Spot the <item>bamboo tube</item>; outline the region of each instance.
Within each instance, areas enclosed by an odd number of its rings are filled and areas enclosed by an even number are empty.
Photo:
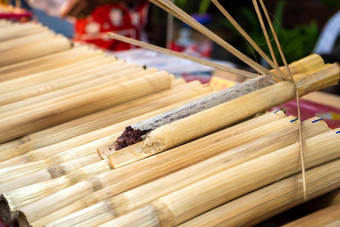
[[[111,63],[105,61],[110,59],[99,59],[97,60],[103,62],[103,64],[96,66],[92,67],[88,66],[88,70],[85,69],[84,71],[74,74],[67,73],[64,77],[58,80],[53,80],[43,84],[38,84],[35,86],[28,87],[9,93],[2,95],[3,99],[2,103],[8,105],[1,106],[0,109],[3,112],[18,109],[23,106],[31,105],[39,102],[75,92],[85,88],[89,87],[90,82],[94,82],[94,84],[99,84],[103,83],[111,78],[111,80],[114,80],[120,68],[123,71],[130,69],[133,70],[133,66],[129,66],[121,63],[122,62],[115,62]],[[139,76],[135,72],[132,77]],[[134,71],[129,71],[125,73],[133,72]],[[139,69],[135,69],[136,72]]]
[[[191,166],[187,168],[131,190],[109,199],[102,203],[103,207],[101,213],[106,212],[105,216],[115,215],[115,216],[124,214],[140,207],[160,197],[196,182],[214,174],[260,156],[284,147],[296,142],[298,137],[298,128],[294,120],[291,126],[287,125],[286,128],[277,131],[273,133],[230,150],[223,148],[228,147],[228,143],[223,140],[209,147],[205,148],[213,152],[219,153],[223,150],[221,154]],[[86,223],[92,226],[95,226],[109,220],[110,219],[103,219],[90,218],[95,217],[98,211],[98,204],[88,208],[61,219],[53,224],[61,226],[74,224],[73,220],[77,220],[79,224],[83,225]],[[305,137],[306,138],[328,131],[328,126],[323,122],[318,119],[314,118],[304,123]],[[104,211],[104,207],[108,207]]]
[[[32,34],[34,34],[39,33],[39,32],[48,30],[48,29],[40,24],[28,23],[24,23],[22,24],[14,24],[12,25],[8,28],[0,29],[2,30],[6,30],[1,32],[0,42],[11,39],[26,36]]]
[[[283,225],[284,227],[301,226],[339,226],[340,224],[340,203],[333,205],[318,211],[306,216],[287,224]],[[340,164],[338,161],[338,165]]]
[[[50,102],[50,105],[41,106],[31,110],[1,119],[0,140],[2,143],[29,133],[55,125],[59,123],[79,117],[116,105],[162,90],[169,88],[171,84],[171,76],[165,72],[159,72],[120,84],[105,88],[101,90],[97,90],[90,93],[81,94],[75,97],[69,96],[69,98],[64,97],[54,102]],[[16,129],[10,131],[8,129]]]
[[[0,49],[1,51],[5,51],[11,48],[19,48],[22,46],[26,45],[30,45],[33,43],[41,42],[41,41],[52,38],[54,35],[55,37],[55,33],[51,31],[43,31],[36,34],[31,34],[27,36],[13,39],[1,42],[0,43]]]
[[[104,76],[112,70],[109,65],[116,65],[120,63],[116,62],[109,64],[111,63],[107,62],[99,66],[93,67],[88,66],[81,70],[75,74],[66,72],[70,70],[60,73],[60,79],[55,79],[51,78],[49,82],[42,83],[36,83],[36,85],[30,86],[28,85],[34,81],[31,81],[27,84],[28,86],[4,94],[0,94],[1,101],[0,102],[1,106],[0,107],[1,112],[11,111],[11,110],[20,108],[20,107],[33,104],[37,102],[57,97],[63,94],[71,93],[72,91],[76,91],[76,87],[73,86],[87,82],[93,80],[100,77]],[[96,59],[98,60],[105,61],[105,59]],[[76,68],[73,68],[72,71],[77,70]],[[97,71],[101,68],[100,72]],[[77,86],[80,88],[83,86]]]
[[[212,155],[207,153],[200,156],[198,151],[196,157],[191,155],[192,151],[191,149],[190,155],[180,156],[175,152],[167,152],[142,161],[135,164],[129,168],[124,168],[115,170],[114,174],[110,172],[106,174],[101,174],[89,181],[93,184],[100,183],[101,186],[97,187],[90,186],[85,188],[81,186],[87,184],[82,182],[67,189],[65,189],[51,196],[63,197],[62,203],[43,208],[47,203],[43,201],[52,201],[48,197],[26,206],[30,211],[32,208],[40,215],[35,217],[38,219],[51,212],[59,209],[69,204],[78,200],[83,197],[74,196],[70,197],[68,193],[74,194],[72,193],[84,195],[84,190],[88,190],[87,195],[92,192],[94,188],[101,189],[99,188],[106,187],[105,191],[104,188],[98,195],[105,199],[105,196],[110,196],[114,192],[118,193],[156,178],[173,171],[178,170],[205,158]],[[282,118],[284,115],[280,110],[274,114],[272,112],[238,125],[222,132],[224,137],[232,136],[244,131],[249,127],[254,127]],[[173,165],[173,162],[166,162],[163,160],[172,160],[173,158],[176,165]],[[115,189],[107,187],[115,183],[114,187]],[[183,154],[182,149],[177,149],[177,151]],[[38,211],[35,207],[44,209]],[[51,209],[47,212],[46,208]],[[212,135],[210,139],[214,139]],[[73,193],[72,190],[76,190]],[[30,214],[24,214],[31,216]],[[68,192],[65,194],[64,191]]]
[[[0,185],[0,193],[7,192],[12,191],[12,190],[35,184],[51,180],[69,173],[87,165],[100,161],[100,158],[95,154],[91,154],[86,156],[69,161],[64,163],[56,164],[48,168],[24,176],[16,179],[12,181],[9,181]]]
[[[28,60],[58,52],[69,49],[71,48],[71,44],[69,40],[65,38],[61,37],[57,37],[57,38],[52,39],[42,42],[41,42],[17,49],[9,50],[2,54],[7,57],[5,58],[0,58],[0,66],[4,66],[14,64],[23,61]]]
[[[296,175],[280,181],[248,194],[225,204],[186,222],[182,226],[191,226],[199,223],[202,227],[206,222],[216,226],[231,225],[235,224],[244,225],[253,225],[279,213],[305,202],[303,197],[301,184],[297,184],[297,182],[301,182],[301,174],[296,174]],[[336,160],[329,163],[307,170],[306,173],[308,199],[312,199],[328,192],[335,188],[339,187],[339,160]]]
[[[94,143],[98,145],[94,145],[78,148],[83,152],[82,155],[85,155],[84,151],[92,149],[94,152],[98,147],[107,145],[117,138],[119,134],[112,136],[114,133],[118,132],[127,124],[135,122],[141,119],[144,119],[155,114],[166,111],[170,109],[192,100],[197,96],[211,91],[211,87],[202,86],[189,92],[181,92],[177,93],[182,97],[175,96],[169,100],[165,98],[158,100],[161,102],[150,102],[151,105],[145,110],[145,114],[124,121],[116,125],[107,126],[99,121],[94,121],[93,125],[97,127],[90,127],[87,131],[81,129],[88,124],[82,122],[89,121],[89,117],[85,117],[84,121],[80,121],[79,124],[69,129],[59,128],[58,132],[54,131],[53,129],[46,132],[39,133],[30,137],[23,138],[23,141],[29,141],[19,146],[0,153],[6,158],[0,165],[3,166],[11,166],[19,163],[23,163],[51,156],[57,152],[73,148],[100,138],[109,136],[111,140],[109,138]],[[129,104],[123,108],[118,108],[115,114],[108,115],[109,117],[100,118],[104,121],[111,116],[107,123],[111,124],[115,123],[114,117],[118,121],[131,117],[142,112],[134,109],[137,114],[129,114]],[[63,134],[70,132],[70,135],[62,136]],[[118,114],[125,114],[127,117],[121,116]],[[33,152],[23,155],[31,150]],[[150,112],[146,112],[153,109],[156,109]],[[96,131],[91,132],[91,128]],[[73,134],[75,138],[71,138]],[[36,152],[32,150],[36,148]],[[157,109],[158,107],[163,107],[159,109]]]
[[[103,54],[102,55],[99,51],[99,55],[95,56],[85,59],[81,59],[75,63],[67,65],[50,70],[28,75],[18,78],[2,82],[0,85],[5,87],[5,89],[1,91],[1,94],[5,94],[10,92],[14,92],[21,89],[48,82],[52,80],[56,80],[71,74],[88,70],[95,66],[99,62],[103,61],[105,62]],[[115,62],[114,58],[108,59],[108,61]]]
[[[13,211],[18,209],[23,206],[30,204],[38,200],[55,193],[63,189],[65,189],[75,184],[88,179],[95,176],[100,173],[110,170],[110,164],[106,161],[102,161],[83,167],[76,171],[64,176],[58,177],[54,179],[43,182],[36,184],[31,185],[8,192],[2,193],[1,197],[6,199],[7,203],[11,205],[10,210]]]
[[[251,191],[259,188],[300,171],[301,168],[299,158],[299,144],[292,145],[260,157],[221,172],[176,191],[157,200],[153,204],[157,210],[162,209],[167,209],[159,212],[166,212],[173,214],[172,218],[166,216],[159,222],[168,221],[168,225],[178,225],[188,220],[228,201]],[[306,149],[305,153],[306,169],[340,157],[340,135],[337,129],[305,140]],[[158,208],[161,203],[162,208]]]
[[[292,176],[241,197],[214,209],[203,214],[180,225],[180,227],[193,226],[251,226],[267,218],[301,203],[304,202],[302,185],[296,183],[301,181],[301,174],[297,174]],[[306,171],[308,187],[308,198],[310,199],[323,194],[335,188],[340,186],[339,176],[339,159],[329,163],[321,165]],[[156,210],[152,209],[152,206],[146,206],[101,225],[99,227],[112,226],[128,226],[133,223],[143,224],[152,223],[154,227],[160,224],[154,219],[158,214]],[[308,225],[297,225],[300,226],[310,226]],[[148,210],[148,212],[142,210]]]
[[[122,166],[179,145],[227,126],[254,115],[257,113],[279,105],[295,98],[295,94],[294,85],[288,81],[284,81],[240,97],[225,103],[197,113],[176,121],[162,126],[150,132],[143,143],[139,145],[127,147],[114,154],[110,158],[114,166]],[[313,91],[325,88],[324,84],[337,84],[339,77],[339,67],[336,63],[332,65],[327,65],[321,68],[311,72],[306,76],[296,82],[296,86],[299,92],[300,97]]]
[[[33,163],[29,163],[22,165],[16,165],[3,168],[0,169],[0,184],[13,180],[21,176],[27,175],[40,170],[40,169],[48,167],[44,161],[40,161],[38,162]]]
[[[71,49],[64,51],[38,58],[26,61],[0,68],[0,82],[18,78],[24,76],[45,71],[75,63],[81,60],[96,56],[104,54],[102,51],[93,51],[86,47],[75,47]]]

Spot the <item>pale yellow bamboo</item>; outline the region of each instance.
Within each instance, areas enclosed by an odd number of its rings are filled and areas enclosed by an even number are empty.
[[[5,57],[0,58],[0,66],[5,66],[32,59],[67,50],[71,48],[71,42],[67,39],[63,37],[56,37],[58,38],[51,39],[46,41],[20,48],[11,50],[5,51],[2,56],[7,56]]]
[[[50,70],[54,68],[62,67],[79,61],[84,59],[98,55],[103,54],[103,51],[93,51],[86,47],[76,47],[69,50],[64,51],[42,57],[31,60],[26,61],[0,68],[0,82],[6,81],[28,75],[45,71]]]
[[[284,227],[301,226],[339,226],[340,224],[340,203],[330,206],[318,211],[306,216],[294,221],[287,224],[283,225]],[[337,168],[340,164],[340,162],[338,162]],[[340,184],[338,184],[338,187],[340,187]],[[336,181],[335,178],[334,181]]]
[[[3,41],[15,38],[26,36],[31,34],[35,34],[40,32],[41,31],[45,31],[49,29],[45,27],[44,28],[41,24],[29,23],[25,23],[21,24],[14,24],[12,25],[8,28],[3,28],[1,34],[0,41]]]
[[[24,141],[31,140],[15,148],[11,148],[6,151],[0,152],[7,158],[13,157],[0,163],[1,166],[10,166],[18,164],[46,158],[66,150],[74,148],[78,151],[83,152],[77,155],[85,155],[86,152],[95,152],[98,147],[105,146],[109,144],[117,138],[119,134],[115,135],[113,134],[119,132],[127,125],[131,124],[176,107],[191,101],[197,97],[205,94],[211,91],[211,87],[201,86],[188,92],[179,92],[178,95],[182,95],[179,99],[176,94],[173,98],[170,96],[173,101],[167,102],[166,98],[160,99],[164,103],[153,102],[150,101],[151,112],[146,112],[150,109],[146,109],[145,114],[124,121],[124,116],[119,117],[120,109],[128,118],[135,115],[128,113],[130,108],[118,108],[117,114],[112,115],[108,122],[109,125],[115,123],[115,120],[111,117],[116,117],[118,121],[123,120],[120,124],[103,127],[107,124],[100,123],[100,121],[95,121],[94,125],[97,123],[96,127],[91,127],[86,131],[81,128],[87,124],[83,121],[79,122],[80,124],[68,129],[62,129],[57,132],[47,130],[47,133],[39,133],[27,139],[24,138]],[[69,132],[72,133],[73,131],[78,132],[73,136],[63,136],[63,133]],[[88,143],[89,144],[77,149],[75,147]],[[97,142],[89,143],[94,140],[98,140]],[[85,118],[85,122],[90,119],[89,118]],[[103,120],[108,119],[105,115]],[[136,110],[137,114],[142,112]],[[98,139],[103,138],[102,141]],[[80,126],[80,131],[78,129]]]
[[[114,170],[118,175],[110,173],[112,174],[102,174],[98,176],[91,180],[92,184],[99,182],[101,186],[98,189],[114,183],[124,183],[120,180],[122,180],[129,176],[136,179],[139,179],[139,181],[134,182],[133,178],[129,185],[121,185],[125,187],[117,187],[121,190],[126,190],[126,187],[131,187],[131,184],[135,184],[138,185],[144,181],[150,180],[162,175],[170,171],[175,171],[176,167],[177,168],[182,168],[189,164],[188,162],[183,162],[179,161],[175,167],[172,163],[163,161],[159,162],[159,159],[155,160],[152,160],[153,163],[141,165],[140,167],[134,168],[123,168],[120,170]],[[237,127],[234,127],[229,130],[224,132],[224,136],[228,136],[234,135],[243,131],[247,127],[251,127],[263,124],[268,121],[272,121],[275,119],[282,118],[283,116],[282,112],[278,112],[275,114],[271,113],[258,118],[252,120],[246,123],[242,124]],[[69,204],[81,198],[77,196],[76,197],[66,197],[63,199],[67,198],[68,202],[64,201],[60,204],[56,204],[55,206],[48,206],[54,211],[61,208],[66,206],[62,204]],[[88,187],[83,188],[76,185],[84,185],[82,182],[78,184],[71,187],[74,190],[78,191],[78,193],[84,195],[85,192],[81,192],[78,190],[88,190]],[[40,207],[44,204],[43,200],[47,199],[47,197],[43,199],[26,206],[29,207]],[[145,170],[144,177],[137,177],[135,171],[142,172],[143,167]],[[103,192],[102,197],[105,193],[107,197],[116,190],[108,190],[112,193],[108,193]],[[91,193],[95,185],[91,185],[89,193]],[[173,153],[174,157],[183,158]],[[150,170],[151,166],[158,169],[158,172],[156,169]],[[201,159],[198,157],[196,157],[196,162]],[[46,208],[41,210],[41,212],[47,211]],[[173,166],[174,169],[169,169],[169,166]],[[40,218],[44,216],[42,212],[43,215],[39,215]],[[70,188],[69,192],[73,194]],[[51,210],[45,214],[52,212]],[[109,179],[111,175],[113,178]],[[62,193],[62,195],[68,195],[63,193]],[[166,159],[171,157],[167,156]],[[156,164],[156,163],[158,163],[158,168]],[[59,191],[57,194],[61,194]],[[186,158],[189,159],[188,155]]]
[[[218,173],[212,176],[158,199],[154,205],[162,204],[168,211],[161,211],[172,213],[172,218],[165,216],[162,221],[167,220],[169,225],[178,225],[194,217],[237,197],[293,174],[299,172],[301,168],[299,158],[299,147],[297,143],[292,145],[252,160]],[[305,154],[306,167],[310,168],[326,162],[340,157],[340,134],[335,132],[340,130],[338,129],[305,140],[306,149]]]
[[[283,211],[289,208],[304,202],[301,184],[296,183],[301,181],[301,174],[297,174],[285,179],[234,200],[186,222],[180,225],[180,227],[195,226],[251,226],[275,214]],[[319,196],[335,188],[340,186],[339,176],[339,159],[331,162],[311,169],[306,171],[308,187],[308,198]],[[110,226],[121,226],[134,223],[142,224],[153,223],[156,227],[159,223],[153,218],[158,215],[158,211],[149,206],[144,207],[101,225],[99,227]],[[311,226],[309,225],[297,225],[300,226]],[[149,210],[147,212],[142,210]]]
[[[128,164],[186,142],[207,134],[254,115],[257,113],[284,103],[295,98],[295,86],[290,81],[284,81],[251,93],[212,108],[197,113],[190,116],[160,127],[152,131],[146,138],[144,142],[139,145],[128,147],[119,151],[111,159],[114,166],[122,166]],[[325,84],[337,84],[339,77],[339,68],[337,64],[332,64],[308,73],[301,79],[296,82],[296,86],[301,96],[323,88]]]
[[[11,48],[20,48],[21,46],[30,45],[33,43],[35,43],[40,42],[44,40],[49,39],[55,36],[55,33],[51,31],[43,31],[36,34],[31,34],[27,36],[8,40],[6,41],[0,42],[0,49],[1,51],[5,51]]]
[[[159,179],[126,192],[107,200],[101,204],[110,205],[112,209],[105,209],[105,216],[115,215],[116,216],[124,214],[140,207],[160,197],[196,182],[212,175],[216,173],[271,152],[289,145],[296,142],[298,136],[297,132],[298,128],[295,121],[280,130],[275,130],[276,127],[272,124],[268,124],[259,128],[259,131],[265,131],[264,127],[270,127],[276,132],[260,138],[230,150],[228,148],[229,143],[233,143],[238,140],[235,137],[231,142],[226,139],[212,145],[208,145],[203,149],[218,153],[218,150],[223,153],[207,160],[198,163],[182,170]],[[72,220],[78,220],[80,225],[88,224],[92,226],[95,226],[109,220],[109,219],[95,219],[99,205],[95,205],[88,208],[56,221],[53,225],[66,226],[75,222]],[[329,130],[327,125],[323,122],[319,121],[318,117],[307,121],[304,125],[306,138],[320,134]],[[252,129],[249,134],[256,133]],[[196,149],[193,145],[191,149]]]
[[[98,55],[85,59],[79,59],[76,63],[70,64],[50,70],[40,72],[28,75],[18,78],[5,81],[0,83],[0,85],[4,87],[4,90],[1,91],[1,94],[5,94],[11,92],[16,92],[17,90],[36,85],[59,79],[63,77],[88,70],[95,66],[99,62],[103,61],[104,62],[113,62],[116,60],[113,58],[104,59],[104,55],[98,51]]]
[[[49,105],[37,106],[37,108],[10,116],[1,119],[0,137],[0,141],[4,142],[24,135],[39,130],[70,120],[116,105],[159,91],[169,88],[172,80],[171,76],[165,72],[159,72],[133,80],[99,90],[94,91],[90,93],[86,93],[75,96],[63,97],[54,101],[54,102],[49,101]]]
[[[23,187],[43,182],[74,172],[80,168],[85,166],[90,165],[101,160],[97,154],[93,153],[79,158],[74,158],[73,160],[64,162],[64,159],[51,158],[44,160],[46,164],[46,168],[40,168],[42,170],[34,172],[28,170],[32,169],[32,165],[36,164],[34,167],[39,169],[38,165],[41,161],[32,162],[31,165],[27,165],[27,172],[31,172],[20,177],[11,181],[6,180],[6,182],[0,185],[0,193],[6,192]]]
[[[53,80],[43,84],[37,84],[36,86],[28,87],[9,93],[2,95],[3,99],[2,103],[8,102],[7,104],[0,107],[0,111],[3,112],[19,109],[23,106],[31,105],[68,94],[70,94],[90,87],[91,82],[97,86],[104,83],[116,80],[118,76],[118,72],[127,74],[130,73],[134,76],[126,76],[135,78],[139,76],[138,71],[141,72],[141,70],[125,64],[121,64],[121,62],[108,62],[104,59],[99,59],[97,60],[103,62],[103,64],[94,64],[92,68],[90,65],[87,71],[85,68],[83,72],[81,69],[79,73],[68,73],[62,78],[58,80]],[[151,70],[146,72],[153,72]],[[72,69],[73,71],[78,69]]]
[[[78,201],[76,206],[79,207],[80,199],[84,209],[85,204],[89,206],[113,196],[124,191],[140,185],[149,181],[176,171],[203,160],[212,155],[211,152],[202,152],[202,150],[194,150],[190,149],[190,146],[196,143],[193,143],[183,146],[149,158],[122,168],[116,170],[101,174],[90,180],[95,185],[100,182],[100,187],[97,189],[104,188],[92,194],[94,186],[87,193],[88,197],[84,198],[80,197],[74,198],[64,197],[64,203],[65,205],[67,198],[69,206],[59,212],[56,212],[44,220],[44,223],[48,223],[52,220],[56,220],[56,217],[61,217],[60,212],[64,215],[66,211],[75,211],[72,205],[73,202]],[[199,147],[203,147],[207,142],[214,143],[214,141],[229,137],[236,136],[250,128],[257,127],[284,117],[282,110],[275,113],[272,112],[240,124],[218,133],[201,139],[200,141],[203,146],[196,145]],[[64,207],[66,205],[60,206],[58,203],[38,211],[41,212],[47,211],[44,209],[54,209],[44,214],[47,214],[53,212]],[[29,211],[33,207],[40,207],[45,204],[47,200],[43,199],[35,204],[27,205]],[[76,191],[83,190],[89,190],[74,185],[72,189]],[[64,196],[64,193],[59,193],[58,197],[60,196]],[[41,215],[38,219],[44,217],[45,215]],[[28,216],[31,216],[31,214],[24,213]],[[245,137],[245,139],[251,139],[246,137]]]
[[[111,72],[109,71],[113,71],[111,65],[115,66],[120,63],[116,62],[111,63],[109,59],[101,59],[103,58],[94,60],[93,63],[97,61],[104,62],[101,64],[96,66],[95,63],[92,68],[89,64],[78,72],[76,73],[68,72],[69,70],[67,70],[61,73],[59,79],[51,78],[48,82],[44,82],[36,83],[32,86],[28,85],[34,81],[30,81],[27,86],[0,95],[1,101],[0,111],[3,112],[10,111],[14,109],[19,109],[20,107],[34,104],[34,103],[60,96],[63,94],[71,93],[73,91],[77,91],[76,86],[72,91],[71,87],[78,85],[79,89],[82,87],[79,85],[96,79],[105,76]],[[78,71],[77,67],[70,70],[70,71]],[[49,77],[47,76],[44,80]]]

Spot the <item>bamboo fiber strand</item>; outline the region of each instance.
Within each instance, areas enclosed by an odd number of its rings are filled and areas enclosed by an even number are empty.
[[[181,20],[209,38],[220,45],[242,61],[244,62],[253,68],[257,71],[262,74],[268,75],[272,75],[273,74],[262,66],[252,60],[237,50],[232,46],[228,43],[226,42],[215,34],[199,23],[183,11],[177,7],[172,3],[170,1],[162,0],[151,0],[149,1],[160,7],[169,13]]]
[[[256,74],[234,68],[219,64],[209,61],[196,57],[188,55],[183,54],[175,51],[173,51],[160,47],[150,44],[143,42],[130,38],[119,35],[115,33],[108,33],[108,36],[113,39],[128,43],[134,45],[138,46],[155,51],[173,56],[188,60],[220,70],[221,70],[233,73],[250,78],[254,78],[259,75]]]
[[[271,67],[275,69],[278,74],[280,79],[286,79],[285,75],[283,73],[280,69],[278,65],[277,61],[274,54],[271,47],[270,49],[269,47],[272,57],[273,61],[266,55],[254,41],[243,29],[232,17],[223,7],[217,0],[212,0],[212,1],[215,5],[223,14],[241,34],[252,46],[266,61]],[[270,41],[268,44],[271,46]]]
[[[298,130],[296,120],[281,130],[277,130],[275,133],[267,135],[230,150],[228,150],[228,139],[223,140],[205,148],[211,152],[221,153],[221,154],[186,168],[182,170],[131,190],[114,197],[102,203],[106,208],[109,204],[111,209],[106,209],[106,216],[109,217],[109,214],[121,215],[138,208],[160,197],[184,187],[219,172],[260,156],[271,152],[289,145],[295,143],[297,138],[296,131]],[[83,225],[86,223],[94,226],[111,219],[92,219],[89,217],[95,217],[98,212],[99,205],[95,205],[88,208],[61,219],[50,225],[53,226],[66,226],[75,224],[74,220],[77,220],[78,224]],[[327,125],[318,118],[313,118],[305,122],[303,130],[306,130],[306,138],[314,136],[329,130]],[[272,125],[268,123],[268,128]],[[263,130],[262,126],[259,130]],[[231,141],[236,141],[236,138]],[[81,221],[79,216],[82,216]]]
[[[99,195],[103,198],[112,195],[112,191],[118,193],[131,188],[133,185],[137,186],[151,180],[173,171],[175,171],[202,160],[207,157],[211,156],[211,154],[203,154],[198,151],[194,157],[191,150],[190,154],[184,155],[181,148],[171,152],[167,152],[133,164],[132,168],[123,168],[110,172],[101,174],[86,183],[82,182],[69,188],[31,204],[22,209],[28,218],[29,222],[37,220],[52,212],[62,208],[67,205],[78,200],[83,197],[73,196],[70,197],[68,193],[79,195],[88,195],[93,192],[93,183],[97,184],[99,181],[101,186],[97,189],[104,188]],[[251,120],[231,128],[228,130],[223,131],[223,136],[226,137],[239,133],[250,127],[255,127],[276,119],[282,118],[284,114],[280,111],[274,114],[270,113]],[[58,197],[57,203],[51,206],[47,206],[46,201],[51,201],[50,197],[56,198]],[[31,214],[26,213],[35,210],[33,220]],[[63,203],[58,203],[60,198]],[[88,185],[88,187],[84,187],[81,185]],[[167,162],[164,160],[173,160]],[[214,139],[212,135],[210,139]],[[172,164],[176,162],[176,166]],[[87,193],[83,191],[87,189]],[[111,187],[107,186],[114,185]]]
[[[272,23],[265,5],[264,6],[263,0],[259,0],[262,7],[271,30],[275,40],[278,49],[282,60],[287,71],[290,79],[292,82],[294,86],[297,104],[298,117],[299,125],[299,133],[300,151],[302,170],[303,183],[304,193],[304,197],[307,201],[307,189],[305,175],[305,170],[304,151],[304,147],[302,131],[301,126],[301,119],[300,100],[300,96],[298,91],[296,85],[295,81],[290,71],[289,67],[279,41],[276,33]]]
[[[288,176],[294,174],[300,170],[300,164],[298,152],[299,148],[298,144],[294,144],[284,148],[252,160],[216,174],[203,180],[197,182],[161,198],[152,203],[156,208],[161,204],[163,209],[167,207],[167,211],[162,211],[173,215],[172,217],[166,216],[162,221],[170,221],[166,224],[177,225],[189,220],[194,217],[239,196]],[[340,134],[336,133],[339,129],[324,133],[315,137],[305,140],[306,146],[305,161],[306,159],[306,167],[310,168],[326,162],[340,157]]]

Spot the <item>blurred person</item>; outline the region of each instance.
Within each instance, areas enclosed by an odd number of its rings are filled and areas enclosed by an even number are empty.
[[[89,43],[105,49],[116,50],[125,50],[133,47],[129,44],[118,41],[109,39],[106,32],[114,32],[124,36],[144,41],[147,41],[144,29],[147,23],[149,4],[148,0],[128,0],[124,1],[112,0],[101,0],[97,1],[91,0],[68,0],[63,3],[60,8],[60,15],[63,17],[76,17],[75,26],[75,31],[74,40],[76,41]]]

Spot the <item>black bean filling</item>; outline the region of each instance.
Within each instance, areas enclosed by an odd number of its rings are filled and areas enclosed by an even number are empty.
[[[134,130],[131,126],[127,126],[129,127],[126,127],[124,132],[123,132],[121,136],[118,137],[114,144],[115,148],[115,150],[119,150],[126,147],[134,144],[139,142],[143,140],[142,136],[148,133],[151,130],[143,130],[145,131],[139,130]]]

